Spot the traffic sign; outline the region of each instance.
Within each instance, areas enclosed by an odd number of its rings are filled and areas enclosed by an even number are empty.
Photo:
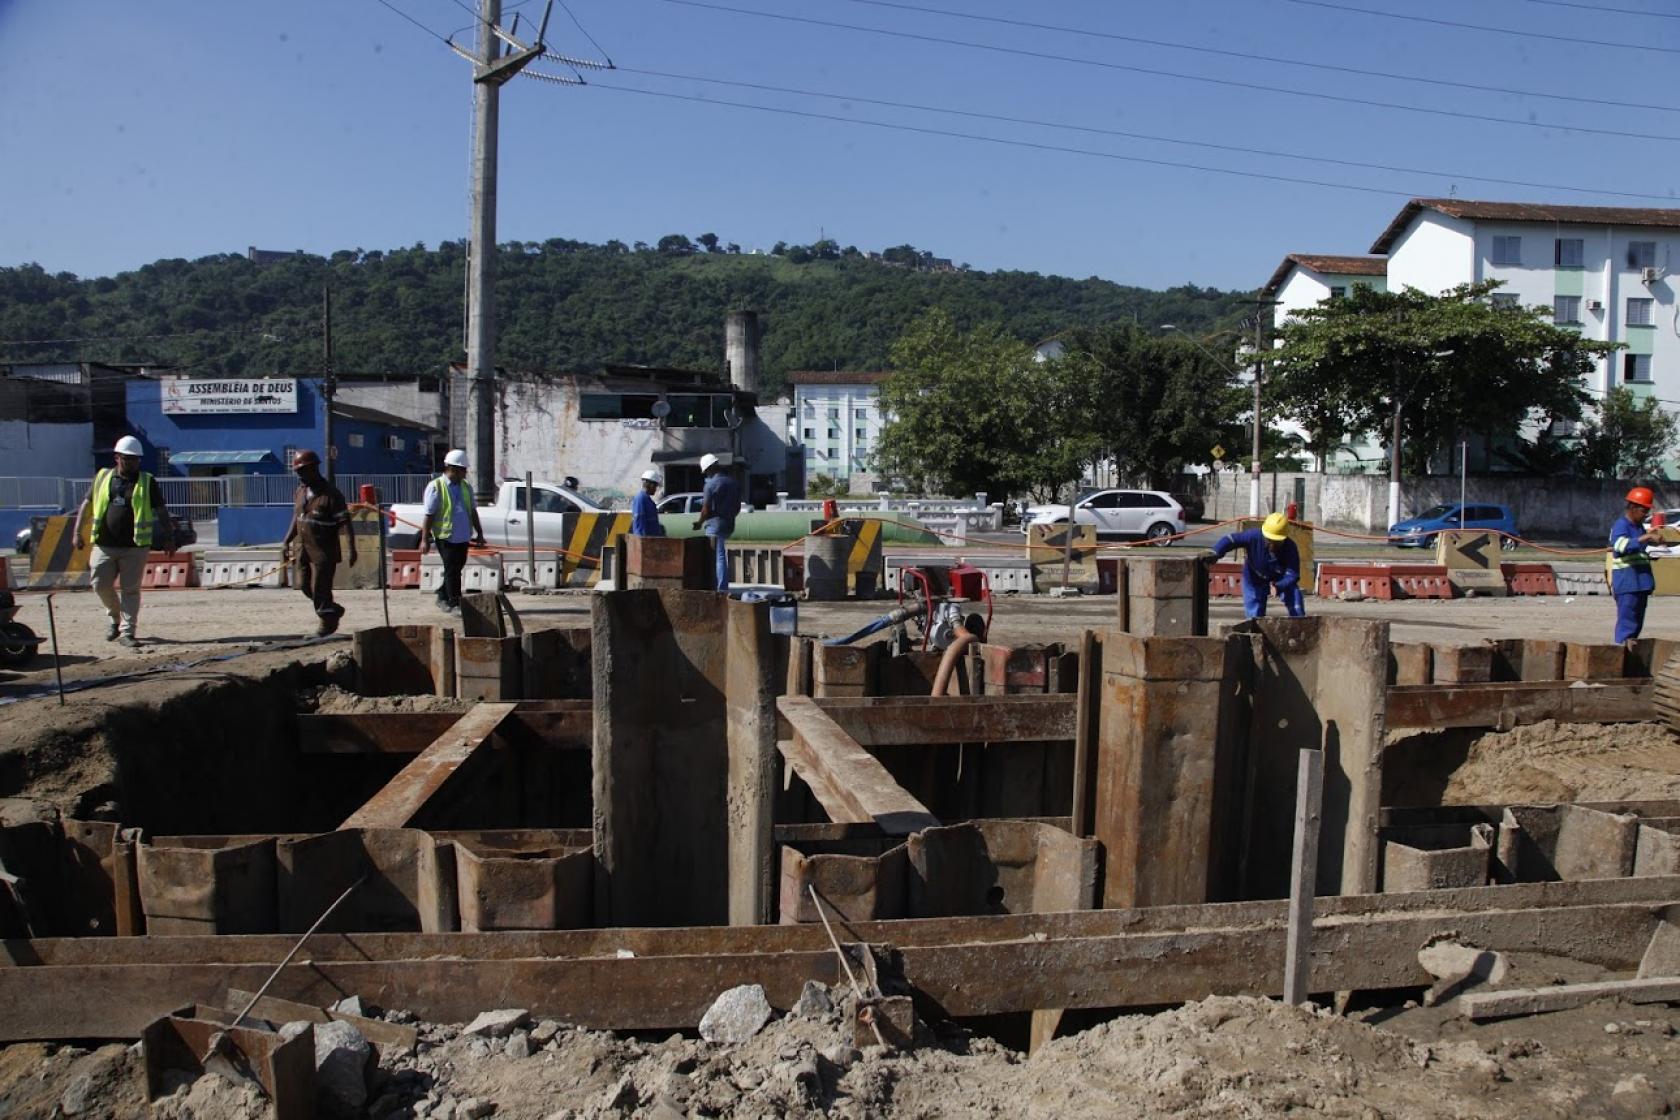
[[[1222,460],[1225,456],[1226,452],[1222,445],[1216,444],[1210,450],[1211,457],[1215,460]]]

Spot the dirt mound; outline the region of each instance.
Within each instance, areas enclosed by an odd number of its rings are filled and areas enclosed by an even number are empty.
[[[1441,801],[1448,804],[1471,804],[1680,798],[1680,744],[1666,726],[1658,723],[1576,724],[1548,720],[1508,731],[1487,733],[1472,741],[1464,761],[1450,777]]]
[[[391,712],[463,712],[472,706],[474,701],[428,695],[375,697],[363,696],[335,685],[328,685],[318,688],[300,690],[298,697],[299,711],[323,714],[353,714]]]

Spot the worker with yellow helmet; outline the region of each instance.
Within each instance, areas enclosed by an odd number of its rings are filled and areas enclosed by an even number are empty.
[[[1241,548],[1244,552],[1242,591],[1246,616],[1250,618],[1264,617],[1268,598],[1274,587],[1290,617],[1303,617],[1305,613],[1303,592],[1300,587],[1300,555],[1296,544],[1287,536],[1288,520],[1283,513],[1274,512],[1267,516],[1258,529],[1249,529],[1222,536],[1213,548],[1214,559],[1218,560],[1234,549]]]

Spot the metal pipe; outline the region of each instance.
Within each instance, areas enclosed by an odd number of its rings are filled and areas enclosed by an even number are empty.
[[[535,548],[535,524],[534,519],[535,505],[533,472],[527,470],[525,477],[527,536],[527,587],[537,587]],[[622,550],[625,544],[621,536],[617,546]]]
[[[58,641],[56,635],[56,627],[53,606],[53,593],[49,593],[46,597],[46,603],[49,625],[49,633],[53,650],[54,666],[57,683],[57,691],[61,706],[66,704],[64,687]]]

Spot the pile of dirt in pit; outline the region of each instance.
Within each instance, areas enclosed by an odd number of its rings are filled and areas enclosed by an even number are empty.
[[[1529,802],[1647,800],[1680,798],[1680,745],[1666,725],[1653,723],[1577,724],[1548,720],[1508,731],[1483,734],[1471,743],[1465,761],[1452,773],[1441,799],[1444,804],[1491,804]]]
[[[363,696],[334,685],[328,685],[312,689],[300,690],[298,696],[300,712],[323,714],[354,714],[396,712],[463,712],[472,707],[474,701],[428,695],[412,695],[377,697]]]

